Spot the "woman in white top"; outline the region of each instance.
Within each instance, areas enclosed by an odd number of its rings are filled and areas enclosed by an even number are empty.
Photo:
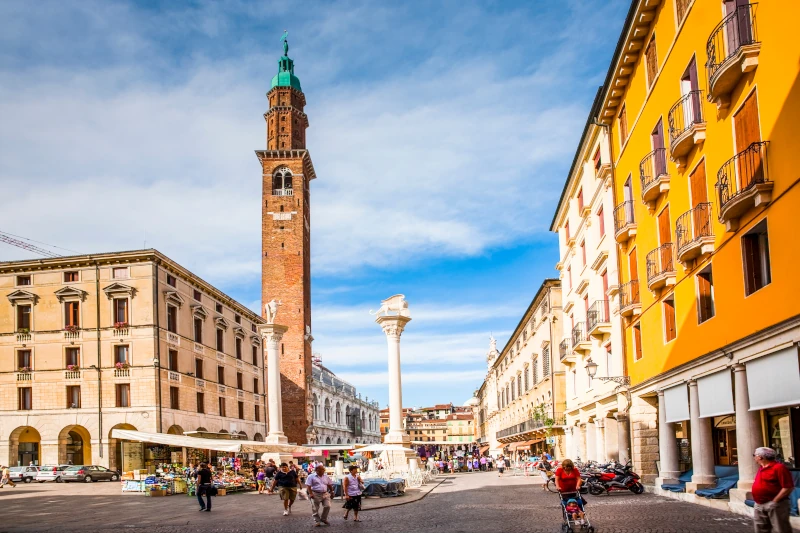
[[[360,522],[358,515],[361,508],[361,504],[363,484],[361,477],[357,474],[358,468],[355,464],[349,467],[349,473],[344,477],[343,484],[343,491],[346,502],[343,507],[347,510],[344,515],[344,520],[347,520],[351,509],[354,513],[354,522]]]

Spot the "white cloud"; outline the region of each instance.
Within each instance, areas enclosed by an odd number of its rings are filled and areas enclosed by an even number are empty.
[[[357,387],[363,387],[388,386],[388,372],[338,372],[337,375]],[[441,383],[443,378],[443,373],[438,370],[432,370],[429,372],[405,372],[401,373],[401,380],[404,385]],[[459,370],[452,371],[446,370],[446,378],[449,383],[466,383],[473,384],[476,382],[480,383],[485,378],[485,373],[480,371],[474,370],[463,371]]]

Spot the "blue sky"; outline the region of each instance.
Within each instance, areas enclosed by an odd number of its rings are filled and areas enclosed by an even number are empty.
[[[407,406],[466,401],[483,380],[490,331],[504,344],[544,277],[556,276],[557,239],[547,230],[596,88],[601,84],[629,2],[622,0],[495,2],[234,1],[218,2],[8,1],[0,3],[0,144],[1,230],[85,253],[155,247],[254,309],[260,305],[260,167],[253,150],[265,148],[265,93],[277,68],[282,31],[289,28],[290,52],[305,93],[310,124],[307,140],[318,177],[312,184],[312,314],[315,350],[327,366],[384,406],[386,399],[386,339],[367,311],[397,292],[407,296],[413,318],[402,338],[404,402]],[[0,244],[0,261],[32,257],[25,252]]]

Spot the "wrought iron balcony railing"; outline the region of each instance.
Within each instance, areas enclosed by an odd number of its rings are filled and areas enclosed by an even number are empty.
[[[587,328],[589,332],[599,325],[610,323],[609,312],[609,300],[597,300],[592,303],[587,312]]]
[[[640,163],[640,176],[642,187],[642,197],[646,197],[649,190],[654,187],[660,177],[667,175],[666,148],[657,148],[645,156]]]
[[[543,417],[537,418],[531,418],[521,423],[509,427],[502,430],[497,433],[497,438],[503,438],[525,433],[547,427],[560,426],[565,424],[565,417],[564,413],[546,413]]]
[[[712,32],[707,42],[707,57],[706,68],[710,87],[714,83],[716,78],[725,64],[733,59],[741,48],[745,46],[758,43],[758,39],[756,19],[756,14],[758,3],[752,3],[744,5],[740,5],[722,19]]]
[[[562,362],[570,353],[570,339],[563,339],[559,345],[559,357]]]
[[[675,140],[679,138],[689,131],[690,131],[693,125],[704,123],[702,104],[702,90],[695,90],[689,92],[681,97],[671,108],[668,115],[669,133],[671,144],[674,144]]]
[[[639,285],[639,280],[632,280],[620,286],[619,295],[619,303],[621,312],[624,312],[628,308],[641,303],[640,302]]]
[[[723,165],[718,172],[716,185],[719,201],[719,218],[723,221],[723,213],[728,203],[735,200],[739,196],[744,194],[759,184],[764,184],[770,182],[766,166],[768,141],[762,141],[753,143],[743,151],[737,154]]]
[[[584,322],[579,322],[574,325],[571,334],[571,339],[573,348],[580,343],[588,341],[588,339]]]
[[[615,232],[619,232],[627,226],[635,223],[633,200],[629,200],[623,202],[614,209],[614,222]]]
[[[704,237],[713,237],[713,228],[711,222],[712,203],[701,203],[680,216],[677,220],[676,225],[677,251],[679,256],[691,245]]]
[[[668,275],[675,272],[673,253],[673,243],[665,243],[647,254],[646,265],[648,284],[652,284],[657,277]]]

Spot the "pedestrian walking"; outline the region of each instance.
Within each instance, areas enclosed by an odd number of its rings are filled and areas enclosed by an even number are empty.
[[[204,461],[200,466],[196,473],[196,494],[200,507],[199,511],[205,511],[210,512],[212,507],[211,503],[212,489],[214,488],[212,482],[212,473],[208,466]],[[203,497],[204,495],[206,502],[204,504]]]
[[[755,461],[759,466],[752,488],[753,498],[755,502],[753,519],[756,533],[792,533],[792,528],[790,524],[790,504],[789,497],[794,489],[794,484],[791,474],[785,465],[776,461],[776,451],[770,448],[760,447],[755,450],[753,456]]]
[[[264,494],[266,486],[266,474],[265,469],[262,467],[257,470],[256,478],[258,489],[258,494]]]
[[[547,484],[549,480],[552,470],[552,466],[548,460],[546,453],[545,455],[541,457],[538,463],[537,468],[541,477],[544,481],[543,490],[547,490]]]
[[[298,475],[296,470],[290,469],[288,463],[281,463],[280,469],[276,474],[270,490],[274,492],[277,485],[279,496],[283,502],[284,510],[283,515],[287,516],[291,514],[291,508],[297,496],[298,488]]]
[[[0,488],[3,488],[7,484],[11,485],[12,487],[16,487],[16,485],[10,478],[10,470],[8,466],[2,466],[2,475],[0,478]]]
[[[504,456],[501,455],[497,460],[498,477],[502,477],[503,474],[506,466],[506,462],[505,461]]]
[[[358,472],[358,467],[352,464],[349,468],[349,473],[344,477],[343,484],[343,493],[346,501],[343,507],[346,511],[343,518],[347,521],[350,510],[354,511],[354,522],[360,522],[358,515],[361,508],[361,503],[364,486],[363,482]]]
[[[327,519],[330,509],[333,492],[333,482],[325,473],[325,467],[322,465],[318,465],[314,473],[309,476],[306,481],[306,486],[309,488],[312,505],[312,517],[315,522],[315,527],[319,527],[323,524],[330,525]]]
[[[271,494],[275,493],[268,487],[274,486],[274,478],[277,472],[277,467],[272,459],[270,459],[265,469],[267,489],[267,493]]]

